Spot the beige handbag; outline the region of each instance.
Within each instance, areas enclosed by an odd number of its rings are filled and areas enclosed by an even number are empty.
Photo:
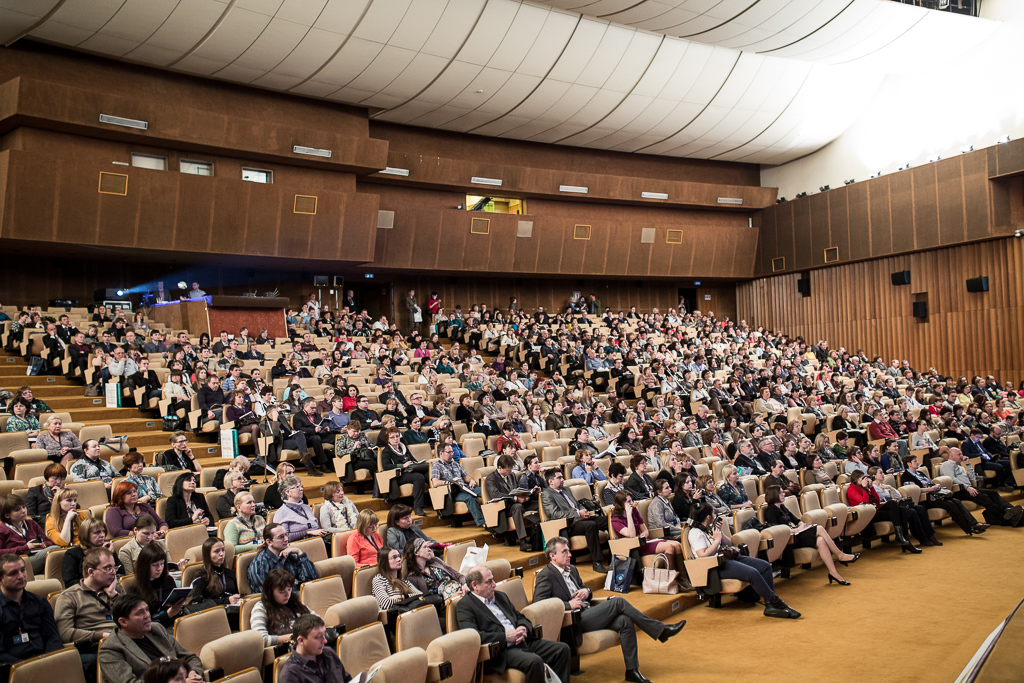
[[[659,553],[656,557],[652,566],[643,568],[642,592],[646,594],[678,594],[679,586],[676,580],[678,572],[670,568],[669,560],[665,554]]]

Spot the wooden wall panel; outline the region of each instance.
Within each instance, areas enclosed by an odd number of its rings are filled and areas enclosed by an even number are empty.
[[[871,356],[882,355],[886,360],[908,358],[917,369],[936,368],[940,373],[966,376],[994,374],[1003,381],[1020,382],[1024,377],[1024,287],[1024,240],[1009,238],[815,269],[811,273],[811,298],[802,298],[796,291],[796,274],[764,278],[737,285],[737,317],[811,342],[827,338],[832,348],[863,349]],[[911,317],[914,293],[928,293],[928,318],[924,322]],[[990,292],[967,293],[965,279],[981,275],[989,276]],[[892,286],[889,274],[901,270],[910,269],[913,286]]]
[[[891,191],[892,193],[891,180],[892,176],[884,176],[869,182],[869,203],[868,207],[870,246],[872,256],[880,256],[890,253],[892,249],[892,229],[890,205]]]
[[[924,167],[916,169],[911,173],[898,173],[890,176],[890,196],[891,236],[890,251],[899,252],[909,251],[915,249],[915,200],[925,185],[930,186],[930,194],[934,198],[934,167]]]
[[[851,260],[866,258],[871,255],[871,225],[869,217],[869,191],[874,189],[873,183],[869,181],[848,186],[847,191],[848,200],[849,234],[850,247],[849,255],[845,257],[841,252],[840,258],[847,258]]]
[[[839,259],[846,260],[850,258],[850,224],[848,204],[849,194],[848,187],[844,186],[828,193],[828,200],[830,233],[831,241],[823,247],[838,247]]]
[[[794,261],[792,269],[800,269],[809,267],[813,264],[812,247],[811,212],[811,202],[801,202],[793,204],[793,249]],[[827,225],[825,225],[825,234],[827,237]]]

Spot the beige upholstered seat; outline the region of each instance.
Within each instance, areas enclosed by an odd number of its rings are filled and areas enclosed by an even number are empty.
[[[336,626],[343,625],[348,632],[379,620],[380,615],[379,604],[373,595],[354,597],[331,606],[322,614],[327,626]]]
[[[42,681],[60,681],[64,683],[85,683],[84,673],[81,658],[77,649],[72,645],[59,650],[22,661],[14,664],[11,668],[9,676],[9,683],[38,683]]]

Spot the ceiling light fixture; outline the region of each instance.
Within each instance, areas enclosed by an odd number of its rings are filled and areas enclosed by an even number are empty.
[[[856,180],[851,178],[852,179],[844,180],[844,185],[848,185],[847,186],[856,182]]]
[[[645,199],[649,199],[668,200],[668,194],[659,192],[642,192],[641,197]]]
[[[819,189],[820,192],[824,192],[830,190],[830,186],[828,185],[822,185],[824,186],[820,186]]]
[[[580,194],[588,194],[588,187],[582,186],[560,185],[559,190],[560,192]]]
[[[327,158],[331,158],[332,154],[332,151],[328,149],[310,147],[298,145],[293,145],[293,153],[298,154]]]
[[[471,177],[470,182],[474,184],[496,186],[502,186],[502,180],[500,179],[481,177]]]
[[[1007,134],[1000,137],[996,140],[996,144],[1004,144],[1009,142],[1011,138],[1008,134]]]
[[[406,169],[394,167],[388,167],[378,172],[380,174],[407,177],[410,175],[409,169]]]

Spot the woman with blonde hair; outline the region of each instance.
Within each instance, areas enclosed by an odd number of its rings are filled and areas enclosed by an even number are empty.
[[[66,547],[78,544],[78,539],[81,517],[77,510],[78,491],[71,489],[60,489],[53,499],[50,514],[46,517],[45,532],[48,538],[57,546]]]
[[[347,543],[346,553],[354,558],[357,567],[372,565],[376,563],[378,553],[384,545],[383,539],[377,531],[379,523],[379,518],[373,510],[365,509],[359,512],[356,524],[356,533],[349,536]]]
[[[101,519],[87,518],[81,522],[78,532],[78,543],[68,548],[64,555],[62,569],[62,577],[65,588],[70,588],[81,581],[83,574],[82,566],[85,552],[93,547],[103,547],[112,553],[115,565],[117,576],[123,576],[126,572],[117,554],[113,552],[113,543],[106,538],[108,532],[106,524]]]

